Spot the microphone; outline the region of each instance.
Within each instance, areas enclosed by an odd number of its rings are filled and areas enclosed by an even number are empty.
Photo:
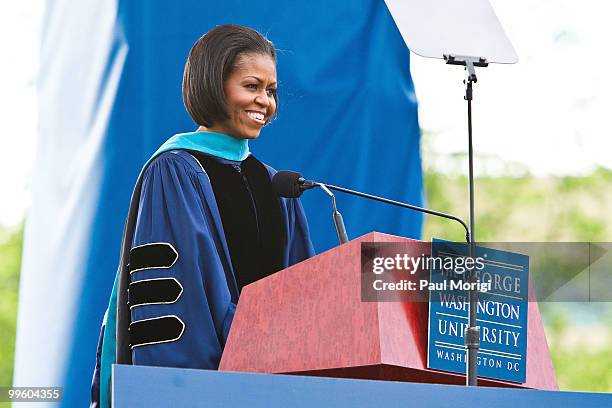
[[[304,179],[300,173],[289,171],[279,171],[272,177],[272,187],[278,196],[288,198],[296,198],[301,196],[304,191],[315,187],[320,186],[331,199],[333,210],[333,218],[335,227],[340,244],[348,242],[348,237],[341,213],[337,209],[335,196],[324,184],[311,181]]]
[[[461,224],[465,231],[466,240],[469,244],[471,239],[468,226],[463,220],[456,216],[412,205],[397,201],[360,192],[337,186],[322,183],[304,179],[300,173],[289,171],[280,171],[272,178],[272,186],[279,196],[295,198],[300,196],[305,190],[319,186],[325,190],[329,195],[333,196],[330,190],[334,190],[388,204],[452,220]],[[335,197],[332,201],[335,210]],[[338,224],[336,228],[338,232]]]
[[[275,174],[272,179],[272,187],[278,196],[288,198],[299,198],[305,190],[316,187],[318,184],[304,179],[300,173],[286,170],[280,171]]]

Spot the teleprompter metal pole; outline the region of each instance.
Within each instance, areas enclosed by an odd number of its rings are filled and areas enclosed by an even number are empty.
[[[495,13],[489,0],[472,0],[460,2],[453,0],[384,0],[408,48],[417,55],[430,58],[443,58],[448,64],[465,66],[467,73],[465,98],[468,104],[470,211],[470,229],[469,256],[475,256],[474,191],[471,106],[473,86],[477,79],[474,67],[486,67],[490,63],[513,64],[518,62],[518,57]],[[477,356],[479,345],[479,330],[476,319],[477,291],[470,291],[469,300],[470,307],[469,324],[464,337],[468,358],[466,381],[468,385],[477,385]],[[473,271],[469,271],[470,284],[477,280]]]
[[[474,192],[473,153],[472,122],[472,113],[473,85],[477,80],[474,66],[486,67],[488,64],[485,58],[477,57],[444,55],[447,64],[465,66],[467,75],[464,82],[466,86],[466,92],[464,98],[467,102],[468,128],[468,150],[469,184],[470,228],[469,253],[469,258],[474,258],[476,254],[475,233]],[[478,292],[474,284],[477,280],[476,274],[470,269],[469,281],[472,284],[469,293],[469,322],[464,335],[465,344],[467,351],[467,362],[466,385],[471,386],[478,386],[478,352],[480,344],[480,329],[477,323],[477,310]]]

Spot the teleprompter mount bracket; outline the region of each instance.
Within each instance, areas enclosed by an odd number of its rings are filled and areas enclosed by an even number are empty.
[[[452,65],[462,65],[466,67],[467,73],[467,82],[477,82],[476,73],[474,67],[487,67],[489,62],[485,59],[487,58],[479,57],[464,56],[458,55],[444,54],[443,57],[447,64]]]

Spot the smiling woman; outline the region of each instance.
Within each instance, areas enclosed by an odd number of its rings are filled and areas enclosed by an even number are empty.
[[[273,44],[256,31],[235,24],[216,27],[199,39],[190,51],[183,76],[183,97],[186,109],[199,126],[197,131],[177,134],[164,143],[145,165],[134,190],[124,233],[118,274],[101,332],[92,387],[92,406],[110,406],[110,368],[113,363],[208,369],[218,367],[240,293],[244,286],[309,257],[314,254],[303,209],[299,201],[277,197],[271,188],[271,177],[275,171],[255,158],[249,151],[248,140],[257,138],[263,128],[276,114],[277,102],[276,56]]]

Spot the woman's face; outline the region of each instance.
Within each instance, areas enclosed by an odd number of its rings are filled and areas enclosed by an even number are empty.
[[[270,57],[260,54],[247,54],[239,57],[237,66],[225,81],[224,88],[228,111],[230,118],[218,126],[212,126],[222,132],[239,139],[257,139],[261,130],[274,114],[276,110],[276,102],[274,97],[277,90],[277,82],[275,61]]]

